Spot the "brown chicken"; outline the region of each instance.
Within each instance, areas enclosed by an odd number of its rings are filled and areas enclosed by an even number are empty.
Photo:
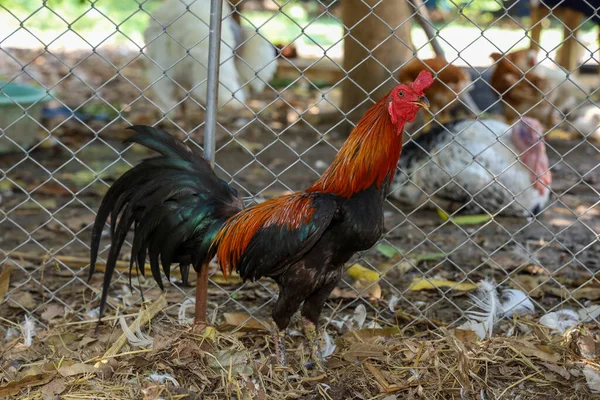
[[[507,122],[512,123],[524,115],[535,118],[545,124],[553,125],[556,121],[556,111],[549,100],[549,82],[534,71],[536,61],[534,53],[528,50],[519,50],[507,54],[493,53],[491,55],[495,62],[495,68],[492,74],[490,83],[493,88],[502,99],[502,105]]]
[[[399,77],[399,82],[413,81],[422,70],[428,70],[435,74],[435,79],[433,83],[429,88],[424,91],[430,102],[430,110],[437,120],[443,123],[450,120],[450,111],[457,106],[462,105],[458,98],[470,108],[473,113],[477,114],[479,111],[469,94],[472,82],[468,73],[462,69],[454,65],[450,64],[444,59],[440,57],[421,60],[417,58],[413,59],[400,70]],[[425,118],[431,118],[429,115]]]

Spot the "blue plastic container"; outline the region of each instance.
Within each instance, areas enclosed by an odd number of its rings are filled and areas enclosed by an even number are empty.
[[[40,129],[39,125],[34,121],[39,121],[44,104],[52,99],[52,98],[45,89],[29,85],[13,83],[0,82],[0,153],[19,151],[19,146],[25,149],[30,148],[37,141],[36,136]],[[10,142],[7,138],[11,139],[19,145],[17,146]]]

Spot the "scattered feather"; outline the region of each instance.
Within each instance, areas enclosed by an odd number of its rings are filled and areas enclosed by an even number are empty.
[[[153,381],[158,383],[163,384],[167,381],[171,382],[174,386],[178,387],[180,386],[178,382],[175,378],[168,374],[165,374],[153,373],[147,378]]]
[[[287,334],[292,337],[300,337],[304,336],[300,331],[293,329],[288,329]]]
[[[394,295],[392,295],[390,299],[388,304],[389,310],[393,313],[395,312],[396,306],[400,299],[398,296]]]
[[[477,307],[480,311],[468,311],[466,315],[476,321],[483,323],[486,332],[489,337],[491,337],[493,333],[493,327],[502,315],[502,305],[499,299],[493,282],[484,279],[480,284],[476,294],[469,294],[470,297],[474,306]]]
[[[35,321],[27,316],[25,316],[25,320],[23,324],[22,325],[22,330],[24,338],[24,345],[28,347],[32,345],[36,332]]]
[[[471,320],[466,321],[466,322],[456,328],[463,330],[470,330],[474,332],[480,340],[484,340],[486,337],[487,333],[485,324],[483,322],[479,322]]]
[[[328,331],[324,331],[322,337],[321,345],[320,348],[321,356],[325,359],[331,356],[334,352],[336,348],[335,342],[333,341],[331,337],[327,332]]]
[[[571,309],[565,309],[554,312],[549,313],[541,317],[539,323],[550,328],[557,333],[563,334],[568,328],[578,325],[580,321],[579,314]]]
[[[135,333],[127,326],[126,322],[123,316],[119,316],[119,322],[124,333],[125,334],[130,345],[136,347],[151,347],[153,343],[153,338],[146,334],[142,333],[139,326],[136,327]]]
[[[86,313],[86,316],[90,317],[91,319],[95,319],[99,317],[99,313],[100,307],[97,307],[90,310]]]
[[[347,315],[340,320],[335,320],[331,319],[329,323],[335,327],[338,331],[342,331],[342,330],[349,318],[348,317]]]
[[[4,341],[7,341],[20,335],[20,330],[14,327],[12,327],[8,329],[5,334]]]
[[[357,329],[361,329],[365,323],[367,314],[365,306],[362,303],[355,308],[353,318],[357,325]]]
[[[533,314],[535,310],[534,304],[526,293],[520,290],[512,289],[507,289],[502,291],[502,313],[504,317],[511,318],[515,314]]]
[[[188,298],[184,300],[180,306],[178,313],[178,323],[181,325],[193,324],[193,318],[190,318],[186,317],[186,315],[187,309],[195,305],[195,299],[192,299]]]
[[[363,326],[365,327],[363,328],[370,329],[382,329],[382,326],[376,322],[374,321],[372,321]]]
[[[600,305],[593,305],[588,307],[580,309],[578,312],[581,322],[590,322],[599,318],[600,316]]]

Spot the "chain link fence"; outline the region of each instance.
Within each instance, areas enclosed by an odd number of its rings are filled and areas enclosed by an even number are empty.
[[[490,186],[499,185],[519,203],[519,195],[533,187],[534,181],[521,182],[532,171],[503,180],[500,175],[522,161],[513,153],[506,170],[498,171],[476,158],[505,141],[497,137],[473,154],[457,132],[436,148],[427,148],[424,138],[436,123],[419,120],[409,128],[405,148],[429,153],[422,165],[397,174],[419,190],[420,204],[405,205],[392,195],[385,204],[385,234],[377,246],[351,260],[350,269],[331,296],[324,317],[337,326],[364,306],[369,321],[382,326],[397,319],[408,329],[461,324],[472,305],[466,295],[483,279],[491,279],[499,289],[519,289],[532,299],[540,315],[565,307],[584,308],[597,300],[600,287],[598,280],[599,187],[597,133],[597,75],[563,74],[566,84],[543,91],[535,64],[529,66],[500,94],[489,81],[506,57],[492,62],[487,56],[495,51],[505,55],[527,47],[534,28],[543,26],[537,62],[550,66],[543,78],[556,83],[554,57],[564,26],[569,48],[562,57],[570,63],[577,49],[585,54],[574,60],[598,69],[597,35],[598,5],[583,1],[588,7],[574,17],[549,2],[534,7],[533,20],[517,15],[522,2],[492,2],[496,9],[483,14],[474,2],[452,3],[446,11],[439,5],[431,8],[432,17],[445,19],[431,23],[421,2],[390,1],[330,2],[243,2],[224,5],[220,52],[209,51],[209,1],[201,0],[136,1],[105,4],[88,0],[71,7],[47,0],[27,9],[0,5],[3,28],[0,37],[2,129],[0,133],[0,257],[4,271],[0,277],[2,319],[20,323],[26,314],[45,327],[58,315],[84,320],[97,318],[101,273],[87,281],[90,233],[96,210],[109,185],[132,165],[150,154],[139,148],[120,144],[130,124],[149,124],[164,128],[200,152],[207,136],[215,144],[216,171],[246,196],[249,203],[307,187],[325,170],[356,120],[348,115],[373,103],[391,88],[412,58],[434,58],[432,38],[448,62],[469,72],[466,82],[441,81],[444,69],[438,70],[441,91],[452,90],[452,104],[469,107],[460,94],[469,90],[480,109],[468,117],[500,119],[512,114],[542,117],[554,113],[556,118],[542,121],[552,180],[548,202],[540,206],[538,215],[504,216],[486,210]],[[270,280],[244,284],[234,276],[227,282],[213,264],[209,292],[209,307],[213,322],[221,322],[224,313],[242,312],[266,320],[278,291]],[[148,299],[156,299],[161,293],[152,279],[134,278],[132,290],[127,285],[129,242],[123,249],[105,317],[141,303],[140,287]],[[453,182],[468,193],[461,173],[475,163],[493,177],[467,196],[466,202],[479,203],[487,217],[441,218],[436,207],[452,215],[463,197],[449,198],[447,188]],[[194,290],[174,273],[166,295],[171,305],[193,298]],[[221,65],[217,107],[204,107],[217,99],[206,94],[210,59]],[[468,165],[452,173],[441,157],[456,144],[468,153],[452,152],[451,157],[470,157]],[[420,170],[429,171],[431,182],[446,176],[448,181],[434,188],[418,188],[430,181],[417,179]],[[445,103],[436,111],[438,120],[458,118]],[[581,118],[592,121],[588,132],[578,133]],[[365,45],[370,36],[390,36],[376,45]],[[483,86],[494,99],[487,102],[477,98]],[[358,53],[366,55],[363,61],[351,63]],[[539,114],[534,111],[542,104],[550,104]],[[506,69],[520,66],[513,58]],[[434,105],[445,101],[429,96]],[[177,306],[167,312],[176,317]]]

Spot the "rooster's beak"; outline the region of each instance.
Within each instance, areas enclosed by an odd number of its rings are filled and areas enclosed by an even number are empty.
[[[420,97],[419,100],[415,101],[412,102],[412,103],[425,109],[425,110],[429,110],[430,104],[428,99],[424,96],[422,97]]]

